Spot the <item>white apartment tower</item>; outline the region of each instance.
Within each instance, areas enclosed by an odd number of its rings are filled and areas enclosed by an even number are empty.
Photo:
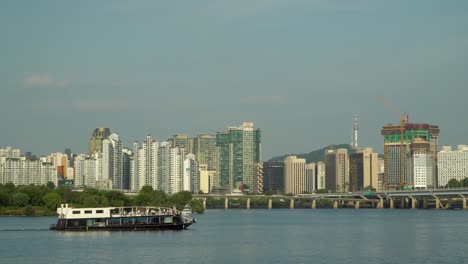
[[[451,146],[444,146],[440,152],[438,152],[438,186],[441,187],[446,186],[451,179],[455,179],[459,181],[463,180],[464,178],[468,178],[468,145],[458,145],[456,150],[452,150]]]
[[[170,142],[162,142],[159,148],[159,153],[158,166],[159,174],[161,185],[161,190],[168,194],[171,194],[179,192],[182,190],[183,178],[183,162],[185,158],[185,150],[182,148],[172,147]]]
[[[134,143],[134,147],[133,151],[134,155],[133,178],[131,181],[131,186],[132,190],[137,191],[141,190],[145,185],[152,186],[153,189],[158,190],[160,189],[160,183],[158,179],[158,153],[159,143],[154,139],[152,135],[148,135],[145,142],[141,146],[137,143]]]
[[[123,167],[122,144],[117,134],[114,133],[109,136],[109,138],[102,141],[103,169],[102,175],[104,181],[112,181],[112,189],[123,189]]]
[[[198,161],[196,159],[194,154],[190,153],[188,154],[187,154],[184,161],[183,178],[183,186],[182,190],[191,192],[197,195],[200,189],[200,173]]]

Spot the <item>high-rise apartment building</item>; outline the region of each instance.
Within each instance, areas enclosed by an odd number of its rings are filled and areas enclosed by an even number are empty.
[[[210,134],[201,134],[194,138],[193,150],[197,160],[198,160],[199,164],[206,164],[207,170],[214,171],[218,170],[218,153],[216,143],[216,135]]]
[[[245,122],[239,127],[226,127],[224,132],[218,132],[216,136],[216,142],[219,152],[219,168],[218,168],[221,187],[226,187],[228,191],[241,191],[248,190],[253,187],[253,181],[255,170],[254,165],[261,161],[261,136],[260,129],[255,129],[253,122]]]
[[[348,192],[349,186],[349,168],[348,153],[347,149],[338,149],[334,150],[325,150],[325,173],[326,189],[339,192]]]
[[[102,141],[106,139],[110,136],[110,129],[108,128],[96,128],[93,133],[91,138],[89,142],[89,153],[90,155],[96,152],[102,152]]]
[[[213,186],[217,186],[217,175],[216,171],[210,170],[209,171],[206,164],[199,164],[200,180],[200,190],[204,193],[210,193],[212,189]]]
[[[67,174],[69,161],[68,160],[68,155],[61,153],[52,153],[47,157],[47,161],[51,163],[56,167],[57,171],[57,176],[59,180],[68,179],[72,179],[73,175],[72,174],[69,178]]]
[[[417,189],[422,189],[433,188],[437,185],[434,185],[436,175],[433,170],[436,168],[434,160],[434,154],[430,146],[429,142],[421,138],[416,138],[411,145],[411,165],[413,177],[413,187]]]
[[[373,189],[378,189],[378,177],[379,167],[378,154],[372,152],[372,148],[364,148],[356,151],[356,153],[349,154],[349,191],[355,192],[359,191],[363,191],[365,188],[370,187]]]
[[[103,180],[112,182],[112,189],[116,189],[123,190],[123,164],[122,143],[117,134],[114,133],[109,136],[109,138],[102,141],[103,172],[102,173]]]
[[[314,163],[309,163],[311,164],[306,164],[306,178],[309,183],[308,185],[308,189],[310,189],[306,192],[311,193],[317,190],[316,187],[316,164]]]
[[[160,183],[158,175],[158,157],[159,143],[154,139],[152,135],[148,135],[145,142],[141,145],[135,142],[133,146],[134,159],[133,170],[133,177],[131,182],[131,186],[132,190],[137,191],[141,190],[145,185],[151,186],[156,190],[160,190]]]
[[[171,143],[166,141],[167,142],[162,142],[159,148],[158,159],[158,172],[160,180],[161,186],[161,190],[168,194],[176,193],[182,191],[183,183],[183,177],[184,173],[183,166],[185,158],[185,151],[183,148],[173,147],[172,148]]]
[[[46,158],[44,157],[34,160],[29,160],[24,157],[13,158],[11,157],[0,157],[0,184],[4,184],[10,182],[16,185],[27,185],[31,184],[40,185],[46,185],[49,181],[54,183],[56,187],[58,183],[56,168],[52,163],[48,162]],[[10,155],[4,155],[7,156],[12,156]]]
[[[287,156],[284,161],[284,192],[287,194],[291,193],[293,194],[308,193],[313,192],[311,188],[313,179],[307,177],[306,168],[306,160],[301,158],[297,158],[296,156]]]
[[[81,188],[86,187],[94,188],[109,189],[109,181],[103,181],[102,172],[102,153],[96,152],[90,156],[83,154],[74,157],[75,171],[75,179],[74,183],[75,187]]]
[[[7,147],[4,149],[0,149],[0,157],[11,158],[20,158],[20,149],[14,149],[11,147]]]
[[[182,190],[191,192],[197,195],[200,189],[200,175],[199,164],[197,160],[195,159],[195,155],[190,153],[185,156],[185,158],[183,166],[183,186]]]
[[[193,146],[194,140],[191,138],[186,134],[177,134],[172,136],[172,138],[168,140],[171,144],[172,147],[177,147],[181,149],[182,147],[185,151],[185,153],[194,153]]]
[[[399,189],[408,186],[414,187],[414,172],[413,168],[414,162],[414,155],[417,154],[417,163],[428,156],[432,156],[433,161],[431,170],[426,171],[426,178],[432,182],[426,185],[428,188],[436,185],[436,166],[438,146],[439,127],[434,125],[422,124],[403,123],[400,125],[386,125],[382,128],[381,133],[384,137],[384,189]],[[429,144],[425,143],[421,145],[421,140],[425,141]],[[419,146],[411,148],[413,143]],[[420,155],[425,155],[424,158]],[[423,145],[425,149],[421,148]]]
[[[322,190],[326,189],[325,176],[325,164],[321,161],[320,161],[316,163],[316,189],[318,190]]]
[[[438,154],[438,187],[445,187],[451,179],[455,179],[459,181],[463,180],[464,178],[468,178],[468,145],[458,145],[456,150],[452,150],[451,146],[444,146]]]
[[[125,190],[131,190],[131,181],[133,177],[133,170],[134,160],[133,153],[130,149],[126,148],[122,148],[122,189]]]

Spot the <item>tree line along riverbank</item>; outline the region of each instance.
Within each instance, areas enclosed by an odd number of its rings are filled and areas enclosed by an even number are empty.
[[[22,185],[16,186],[12,183],[0,184],[0,215],[25,216],[56,216],[56,209],[62,204],[67,203],[76,208],[102,207],[143,206],[148,206],[175,207],[179,210],[183,209],[186,204],[190,205],[193,211],[197,213],[203,213],[203,206],[201,200],[192,199],[192,193],[184,191],[169,195],[161,191],[155,190],[150,186],[144,186],[136,196],[130,197],[120,191],[112,190],[108,191],[91,188],[86,188],[79,192],[74,191],[69,187],[64,186],[56,188],[51,181],[46,185]]]

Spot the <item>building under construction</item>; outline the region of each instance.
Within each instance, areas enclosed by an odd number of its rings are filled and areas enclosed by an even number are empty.
[[[432,188],[436,187],[436,171],[439,130],[438,126],[426,124],[414,124],[410,123],[406,122],[402,122],[398,125],[387,124],[382,128],[381,133],[384,137],[384,189],[421,188]],[[417,182],[415,183],[415,176]]]

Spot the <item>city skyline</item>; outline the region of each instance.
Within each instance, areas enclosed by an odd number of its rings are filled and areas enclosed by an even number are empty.
[[[214,2],[204,0],[191,3],[168,2],[84,1],[70,3],[47,1],[8,1],[0,3],[0,32],[4,40],[0,46],[0,120],[2,127],[0,146],[11,146],[40,155],[70,148],[76,153],[85,153],[91,130],[96,127],[108,127],[121,136],[125,147],[149,134],[163,140],[175,134],[188,133],[192,136],[219,131],[226,125],[237,125],[249,119],[262,129],[263,160],[288,153],[305,153],[335,143],[350,143],[354,114],[359,114],[359,146],[369,146],[379,153],[383,152],[380,128],[387,123],[397,124],[400,117],[376,99],[382,95],[400,113],[409,112],[411,122],[436,124],[441,128],[440,145],[464,144],[468,128],[466,117],[458,114],[466,105],[467,90],[468,22],[466,1],[381,1],[259,1]]]

